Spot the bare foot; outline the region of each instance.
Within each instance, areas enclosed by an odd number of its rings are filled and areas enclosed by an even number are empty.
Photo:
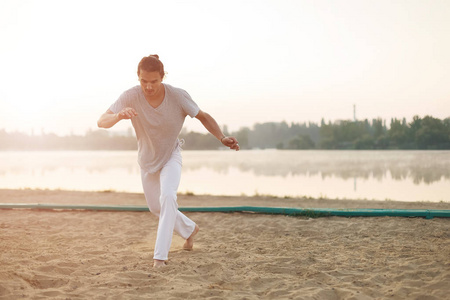
[[[166,266],[166,265],[165,261],[162,260],[158,260],[154,259],[154,263],[153,266],[154,268],[158,268]]]
[[[199,226],[197,225],[195,225],[195,228],[193,232],[189,238],[188,238],[183,246],[184,251],[185,250],[189,250],[189,251],[193,249],[194,242],[194,238],[195,236],[199,231]]]

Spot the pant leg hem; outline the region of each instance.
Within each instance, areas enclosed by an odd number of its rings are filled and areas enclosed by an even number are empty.
[[[164,261],[168,260],[168,257],[164,258],[159,258],[153,257],[154,260],[159,260]]]

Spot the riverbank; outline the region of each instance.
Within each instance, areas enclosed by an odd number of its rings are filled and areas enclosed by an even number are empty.
[[[132,299],[162,298],[167,299],[373,299],[381,298],[400,299],[411,298],[443,299],[449,294],[448,281],[450,274],[450,219],[433,219],[389,217],[359,218],[328,217],[315,219],[256,214],[232,213],[185,213],[201,227],[193,252],[182,251],[183,240],[175,234],[167,268],[156,270],[151,267],[153,248],[156,237],[157,219],[147,212],[43,211],[42,210],[0,210],[0,265],[0,299],[35,298],[105,299],[109,298]],[[320,208],[450,209],[450,203],[307,199],[289,199],[269,197],[238,197],[179,195],[179,206],[252,206]],[[142,194],[37,190],[0,190],[0,203],[40,203],[94,205],[146,205]]]
[[[337,200],[331,199],[297,198],[281,198],[273,196],[224,196],[181,194],[178,197],[178,203],[180,207],[187,206],[187,207],[250,206],[281,207],[322,208],[372,208],[395,209],[450,209],[450,202],[429,202],[425,201],[421,202],[363,200],[354,199],[348,200],[341,199]],[[130,205],[145,206],[146,204],[143,193],[127,193],[107,191],[101,192],[90,192],[40,189],[0,189],[0,203],[28,203],[51,204],[90,205]]]

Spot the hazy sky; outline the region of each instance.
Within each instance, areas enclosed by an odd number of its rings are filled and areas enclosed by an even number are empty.
[[[450,0],[395,1],[281,0],[174,1],[168,0],[118,1],[0,0],[0,129],[41,132],[80,133],[96,128],[97,119],[123,91],[137,84],[136,66],[141,57],[156,53],[164,63],[168,74],[164,82],[187,90],[202,109],[215,117],[219,124],[226,124],[232,130],[259,122],[275,121],[300,122],[327,120],[352,119],[354,103],[358,119],[406,117],[409,122],[414,115],[431,115],[442,119],[450,116]],[[188,118],[185,124],[189,129],[199,130],[199,122]],[[123,130],[131,126],[127,120],[114,130]]]

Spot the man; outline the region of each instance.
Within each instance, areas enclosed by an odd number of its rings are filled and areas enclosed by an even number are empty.
[[[218,139],[224,145],[234,150],[239,151],[238,141],[233,137],[228,137],[224,135],[214,118],[199,108],[186,91],[169,85],[162,83],[165,73],[163,64],[159,59],[158,55],[151,55],[140,60],[137,72],[140,84],[124,92],[99,119],[97,123],[100,128],[110,128],[121,120],[130,119],[135,130],[138,144],[138,161],[141,168],[141,175],[144,193],[150,211],[159,218],[158,228],[154,254],[154,267],[164,266],[167,259],[174,231],[187,240],[182,248],[192,251],[195,237],[199,230],[197,225],[178,210],[177,199],[177,192],[181,175],[181,144],[178,138],[186,116],[198,119],[208,131]]]

